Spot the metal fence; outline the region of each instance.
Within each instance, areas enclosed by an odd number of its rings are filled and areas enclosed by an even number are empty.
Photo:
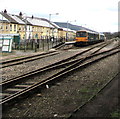
[[[43,38],[41,39],[33,39],[21,40],[20,43],[16,44],[18,43],[13,43],[13,49],[16,50],[24,50],[25,51],[30,50],[34,50],[35,52],[40,51],[45,51],[50,49],[65,42],[66,39],[60,38],[49,38],[51,39],[47,38]]]

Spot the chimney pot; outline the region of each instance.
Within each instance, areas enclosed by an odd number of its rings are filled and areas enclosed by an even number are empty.
[[[22,16],[22,12],[21,13],[20,11],[19,16]]]
[[[5,8],[4,13],[7,13],[7,10]]]

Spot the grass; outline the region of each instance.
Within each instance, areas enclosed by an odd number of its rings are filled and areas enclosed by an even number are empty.
[[[11,53],[6,52],[2,52],[2,54],[0,51],[0,56],[3,56],[14,55],[14,52],[9,52]]]
[[[114,118],[115,117],[120,117],[120,110],[118,108],[117,110],[113,112],[109,115],[112,115],[110,116]]]

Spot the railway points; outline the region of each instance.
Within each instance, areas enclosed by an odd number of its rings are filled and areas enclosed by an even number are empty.
[[[6,9],[0,12],[0,55],[2,56],[0,59],[0,71],[1,75],[0,86],[1,90],[0,95],[1,116],[4,118],[36,118],[45,119],[60,118],[69,119],[77,117],[81,117],[85,118],[90,117],[105,117],[112,118],[112,112],[120,112],[120,105],[118,104],[119,100],[118,94],[120,94],[118,91],[118,82],[120,74],[119,68],[120,44],[120,32],[99,32],[95,30],[94,26],[88,26],[87,22],[84,24],[79,23],[79,20],[74,26],[69,18],[68,18],[67,22],[53,22],[52,15],[59,15],[59,13],[49,13],[49,19],[45,18],[41,18],[35,15],[29,16],[25,13],[20,12],[18,15],[9,13]],[[87,20],[92,23],[96,21],[92,20]],[[104,26],[103,30],[97,29],[101,31],[106,31]],[[114,30],[109,24],[109,29]],[[96,28],[101,24],[97,24]],[[96,22],[100,22],[97,19]],[[120,114],[116,116],[119,117]]]
[[[8,93],[10,91],[10,92],[14,90],[15,93],[19,95],[20,95],[20,91],[24,94],[21,89],[24,89],[24,92],[28,87],[28,90],[34,89],[33,88],[31,84],[32,84],[36,87],[41,85],[40,82],[38,84],[38,80],[39,79],[44,79],[40,81],[42,82],[41,83],[49,86],[48,90],[51,90],[53,84],[54,84],[56,88],[56,82],[61,83],[64,82],[64,76],[66,77],[65,73],[66,74],[70,74],[68,76],[72,74],[75,69],[80,69],[80,73],[81,71],[86,69],[87,65],[95,64],[99,63],[98,61],[100,60],[101,61],[104,59],[102,58],[106,59],[110,57],[112,57],[113,54],[117,54],[120,52],[119,48],[117,41],[114,42],[116,42],[115,45],[110,45],[114,43],[108,42],[110,43],[106,44],[103,42],[99,44],[94,45],[94,47],[90,46],[92,48],[86,48],[86,50],[79,52],[76,53],[74,57],[74,55],[71,57],[67,58],[60,62],[56,62],[56,64],[52,66],[53,65],[47,66],[46,67],[46,72],[48,68],[49,69],[48,72],[50,73],[45,73],[45,67],[43,67],[43,72],[40,77],[38,73],[36,76],[40,78],[36,79],[38,78],[31,77],[33,75],[29,76],[32,78],[29,81],[33,83],[26,82],[26,84],[22,82],[20,83],[22,84],[16,83],[18,82],[12,84],[12,83],[8,85],[9,86],[3,84],[3,89],[4,95],[3,97],[7,96],[6,97],[7,100],[8,98],[8,102],[9,102],[9,96],[10,96],[12,100],[12,97]],[[72,51],[68,49],[69,50],[59,50],[59,53],[62,54],[61,56],[65,53],[63,52],[68,52],[71,54]],[[52,81],[52,85],[49,81],[53,80],[54,79],[58,80],[56,81]],[[37,97],[41,97],[45,94],[39,94],[41,95]],[[8,109],[11,113],[13,116],[12,110]],[[28,76],[25,80],[27,81],[29,79]],[[5,98],[4,98],[3,99],[3,103],[5,103]],[[58,117],[62,117],[58,114],[57,115]],[[17,90],[18,88],[19,90],[19,92],[16,92]],[[35,95],[30,93],[31,97],[33,95]],[[8,81],[3,81],[3,83],[7,82]],[[66,116],[63,114],[65,117],[69,117],[70,116]],[[93,62],[97,62],[98,63],[91,63]],[[7,93],[7,91],[8,89],[10,90]],[[21,79],[23,78],[20,75]],[[85,58],[85,54],[86,52],[86,56]],[[15,100],[17,101],[17,97]],[[50,58],[48,57],[47,57],[48,59]],[[33,80],[34,78],[35,82]],[[7,90],[7,87],[10,87],[8,88]],[[42,90],[38,88],[40,90],[38,91]],[[25,98],[22,99],[25,100]],[[52,115],[53,114],[49,115],[52,116]],[[68,72],[70,71],[71,73]],[[46,74],[46,79],[45,77]],[[4,114],[6,115],[5,112]],[[54,113],[53,116],[54,118]],[[54,71],[54,75],[53,73]],[[59,77],[60,75],[60,79]],[[48,82],[47,80],[48,78]],[[85,85],[84,83],[83,85]],[[15,85],[15,89],[14,87]],[[44,90],[42,91],[44,92]],[[20,97],[22,97],[21,95]],[[5,106],[7,106],[6,104]],[[103,49],[105,50],[102,50]],[[67,60],[68,59],[70,60]],[[6,68],[7,70],[7,67]],[[24,76],[23,77],[24,79]],[[15,97],[15,94],[14,95]]]

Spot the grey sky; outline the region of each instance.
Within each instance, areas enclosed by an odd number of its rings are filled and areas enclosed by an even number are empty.
[[[0,11],[2,11],[5,9],[7,9],[8,13],[17,14],[19,14],[20,11],[27,14],[28,16],[32,16],[33,15],[39,17],[49,18],[49,14],[59,13],[59,15],[52,15],[51,19],[53,20],[51,21],[56,21],[63,22],[72,21],[76,20],[76,22],[70,22],[73,24],[80,25],[96,30],[101,32],[102,31],[114,32],[118,31],[118,4],[119,0],[77,0],[35,0],[0,0],[0,6],[1,4]]]

